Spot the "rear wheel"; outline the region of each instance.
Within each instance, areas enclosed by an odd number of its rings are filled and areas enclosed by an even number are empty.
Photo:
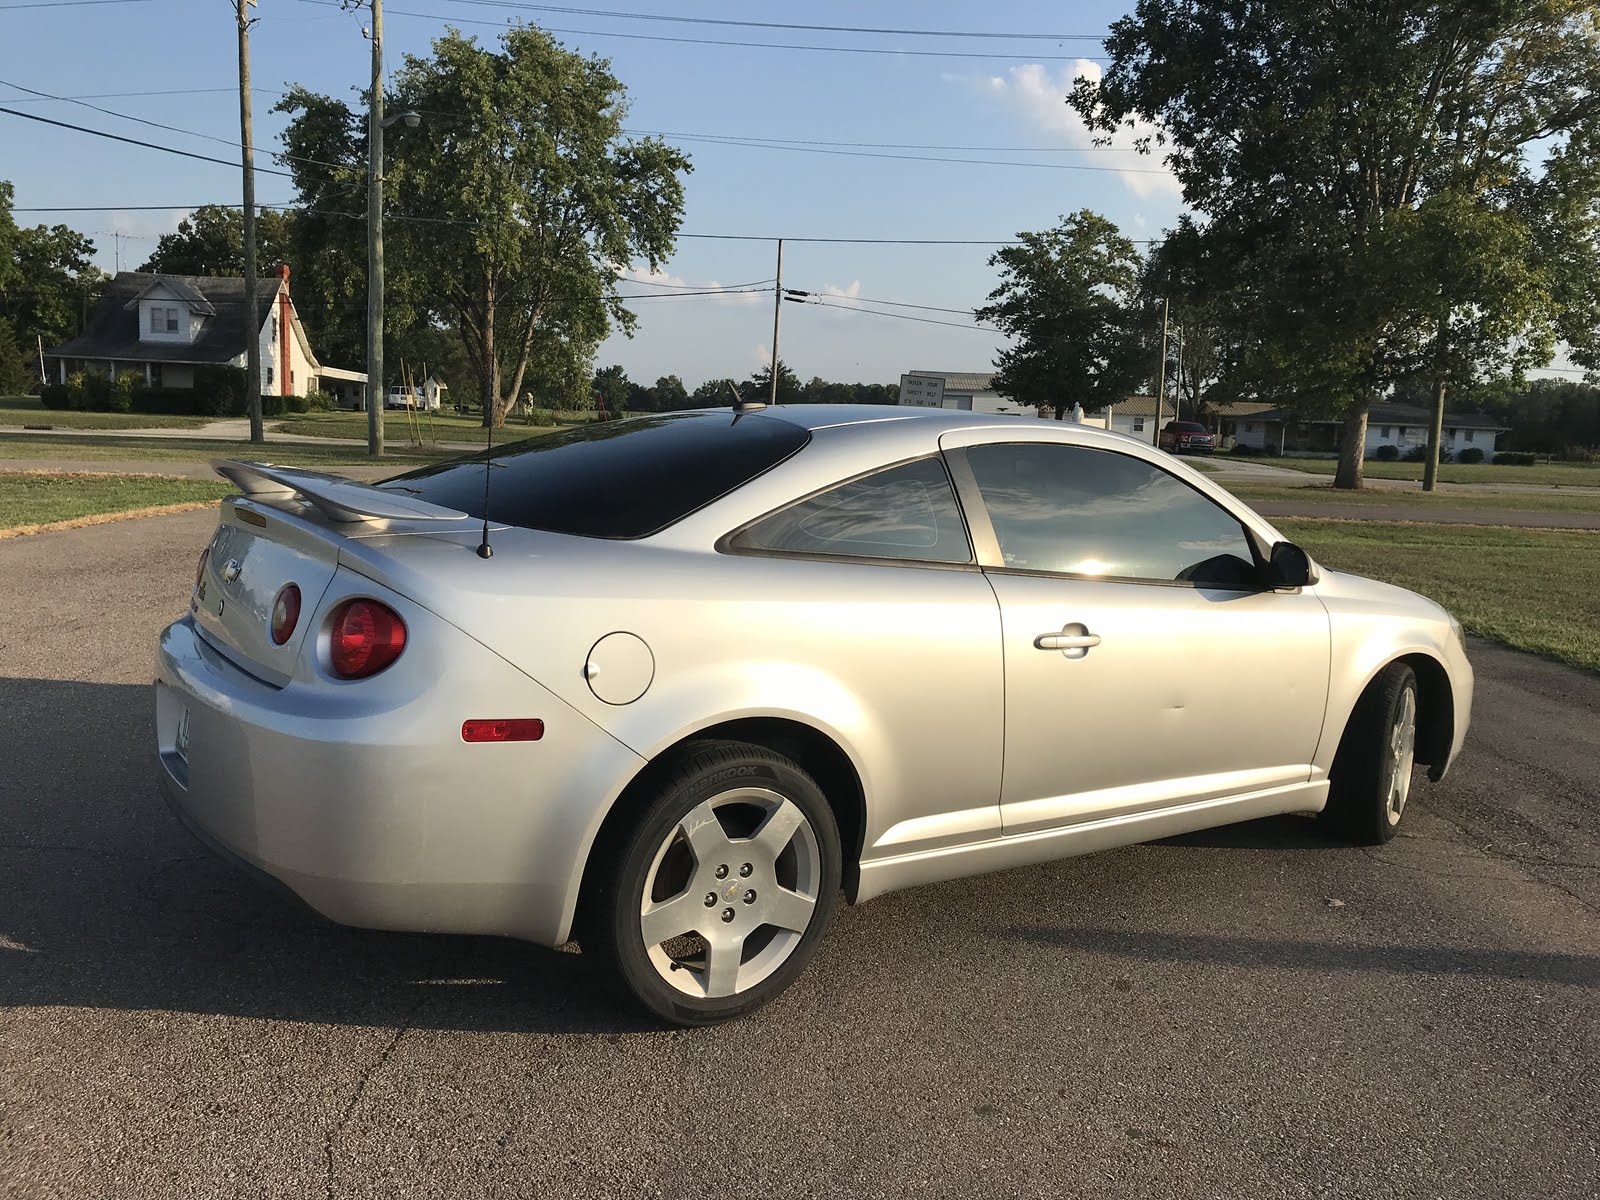
[[[651,1012],[680,1025],[703,1025],[743,1015],[771,1001],[794,981],[817,946],[840,888],[841,854],[835,818],[817,784],[793,762],[764,748],[737,743],[715,743],[691,749],[661,785],[636,822],[600,851],[612,859],[589,902],[589,936],[627,987]]]
[[[1337,751],[1331,773],[1329,802],[1322,815],[1323,822],[1339,835],[1357,843],[1375,845],[1389,841],[1395,834],[1407,804],[1413,773],[1419,690],[1413,670],[1404,663],[1393,663],[1375,678],[1356,705]]]

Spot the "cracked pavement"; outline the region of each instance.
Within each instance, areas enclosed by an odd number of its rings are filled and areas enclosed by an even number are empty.
[[[889,896],[840,913],[812,968],[786,997],[748,1021],[707,1031],[661,1031],[621,1001],[581,954],[491,939],[388,935],[332,927],[237,878],[189,839],[161,804],[150,759],[150,663],[155,632],[180,609],[215,514],[201,511],[0,542],[0,705],[6,737],[0,781],[0,1194],[9,1197],[964,1197],[1595,1197],[1600,1186],[1600,678],[1479,642],[1471,648],[1480,683],[1472,739],[1449,781],[1416,787],[1403,836],[1377,850],[1337,846],[1301,818],[1282,818]]]

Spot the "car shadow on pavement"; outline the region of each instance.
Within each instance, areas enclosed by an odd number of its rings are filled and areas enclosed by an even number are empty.
[[[601,1035],[660,1028],[632,1009],[592,959],[508,939],[367,932],[334,925],[237,873],[199,845],[169,811],[157,787],[150,687],[0,678],[0,707],[13,762],[0,775],[0,1006],[60,1006],[197,1012],[340,1024]]]
[[[1340,943],[1177,933],[1141,932],[1106,928],[1029,926],[1006,929],[1007,938],[1041,945],[1167,964],[1183,962],[1246,968],[1467,976],[1525,980],[1590,988],[1600,987],[1600,956],[1470,948]]]
[[[1150,843],[1159,846],[1222,849],[1319,850],[1334,849],[1348,852],[1350,844],[1333,838],[1309,816],[1300,814],[1288,814],[1257,819],[1175,836]]]

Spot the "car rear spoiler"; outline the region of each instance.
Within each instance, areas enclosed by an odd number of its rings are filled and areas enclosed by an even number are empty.
[[[332,521],[345,523],[384,520],[441,521],[466,519],[469,514],[423,501],[399,492],[380,489],[340,476],[252,461],[217,459],[212,462],[213,469],[248,497],[264,501],[299,498],[311,504]]]

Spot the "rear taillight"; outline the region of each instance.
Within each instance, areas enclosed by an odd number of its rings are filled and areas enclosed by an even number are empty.
[[[205,571],[209,557],[209,546],[202,549],[198,558],[195,577],[194,586],[198,587],[203,580]]]
[[[273,606],[271,617],[271,634],[273,642],[278,645],[286,643],[293,634],[296,628],[301,609],[301,592],[297,585],[290,583],[280,590]]]
[[[365,598],[344,601],[334,609],[329,618],[329,664],[334,674],[345,679],[366,678],[384,670],[400,656],[406,645],[406,628],[399,614],[381,602]]]

